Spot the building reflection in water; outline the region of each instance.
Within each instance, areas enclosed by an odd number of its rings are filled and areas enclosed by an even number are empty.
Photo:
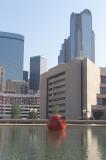
[[[34,127],[0,127],[0,160],[6,159],[13,160],[18,159],[27,160],[25,159],[32,160],[39,159],[44,160],[42,159],[51,160],[60,160],[58,159],[65,160],[76,160],[74,159],[83,160],[105,160],[106,158],[106,128],[100,127],[67,127],[67,129],[62,131],[48,131],[46,127],[44,126],[36,126]]]
[[[97,160],[102,160],[101,153],[99,149],[98,143],[97,136],[94,135],[92,131],[92,128],[91,127],[87,129],[87,154],[88,160],[92,160],[90,159],[94,160],[92,159]]]

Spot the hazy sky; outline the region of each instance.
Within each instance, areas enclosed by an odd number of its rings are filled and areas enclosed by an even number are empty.
[[[24,69],[29,70],[29,61],[31,56],[42,55],[46,56],[47,57],[48,63],[48,68],[50,68],[56,65],[58,60],[59,51],[64,40],[66,38],[69,36],[70,28],[70,16],[72,12],[80,12],[84,9],[90,9],[92,13],[93,31],[94,29],[95,34],[95,38],[96,58],[96,64],[99,66],[106,66],[106,11],[106,0],[0,0],[0,29],[1,31],[12,32],[21,34],[25,36],[25,41],[24,64]]]

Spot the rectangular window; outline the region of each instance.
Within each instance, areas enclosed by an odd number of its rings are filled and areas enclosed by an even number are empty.
[[[106,83],[106,76],[101,76],[101,83]]]
[[[102,105],[102,98],[97,98],[97,105]]]
[[[106,87],[101,87],[100,90],[101,95],[102,94],[106,94]]]
[[[106,98],[103,98],[102,101],[102,105],[106,105]]]

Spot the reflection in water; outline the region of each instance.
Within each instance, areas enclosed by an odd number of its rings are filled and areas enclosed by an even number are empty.
[[[87,146],[87,150],[88,160],[92,159],[93,160],[102,160],[101,152],[99,150],[98,141],[96,136],[92,133],[92,129],[90,128],[88,128],[87,131],[87,143],[88,141]]]
[[[106,160],[106,128],[100,127],[68,127],[65,132],[65,130],[62,132],[54,131],[56,132],[48,132],[47,128],[44,126],[36,126],[31,127],[0,127],[0,160],[60,160],[58,159],[65,160]]]
[[[66,138],[66,130],[60,130],[54,131],[48,130],[48,135],[49,133],[50,140],[54,148],[56,148],[56,149],[61,147],[61,144],[62,146],[65,142]]]

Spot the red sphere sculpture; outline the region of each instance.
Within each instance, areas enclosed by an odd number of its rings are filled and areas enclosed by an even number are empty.
[[[61,130],[65,129],[67,125],[66,126],[66,121],[61,118],[63,117],[59,114],[56,114],[50,118],[50,121],[49,119],[47,126],[48,124],[48,129],[53,130]]]

